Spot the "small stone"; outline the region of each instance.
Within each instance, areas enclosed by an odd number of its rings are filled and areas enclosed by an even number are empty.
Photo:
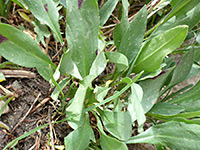
[[[12,84],[12,87],[17,90],[23,89],[22,88],[22,87],[16,79]]]

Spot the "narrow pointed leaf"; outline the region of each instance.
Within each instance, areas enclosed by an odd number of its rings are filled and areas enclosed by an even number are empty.
[[[100,26],[103,26],[106,22],[114,10],[119,0],[108,0],[103,6],[100,10],[99,14],[100,16]]]
[[[200,108],[199,104],[200,102],[200,80],[193,88],[186,92],[178,96],[170,101],[168,102],[170,103],[179,105],[184,107],[186,111],[198,111]]]
[[[117,48],[119,49],[119,48],[122,38],[125,34],[128,29],[129,25],[128,16],[128,10],[129,4],[128,0],[122,0],[122,4],[123,8],[122,18],[120,24],[117,25],[114,30],[113,33],[114,42]]]
[[[177,67],[176,67],[172,76],[172,78],[168,86],[167,85],[167,89],[172,87],[177,84],[185,80],[188,75],[189,74],[193,64],[194,60],[194,51],[192,50],[190,51],[184,55],[184,56],[180,62],[181,63],[177,64]]]
[[[119,52],[120,52],[125,55],[128,59],[128,63],[130,64],[133,61],[137,54],[141,46],[144,36],[146,28],[147,16],[147,10],[145,5],[137,14],[133,20],[130,24],[130,25],[123,37],[120,44],[119,48]]]

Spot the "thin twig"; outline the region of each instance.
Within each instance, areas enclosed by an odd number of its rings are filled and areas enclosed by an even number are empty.
[[[40,107],[50,100],[52,99],[49,97],[47,98],[46,98],[41,101],[42,102],[38,104],[34,109],[30,111],[30,115],[31,114],[35,111]]]
[[[53,133],[52,130],[53,130],[51,122],[51,116],[50,111],[51,113],[50,108],[49,106],[48,111],[48,119],[50,132],[50,136],[51,146],[51,150],[55,150],[54,143]]]
[[[36,77],[35,73],[29,71],[21,70],[12,70],[4,69],[0,69],[0,72],[2,72],[6,78],[35,78]]]

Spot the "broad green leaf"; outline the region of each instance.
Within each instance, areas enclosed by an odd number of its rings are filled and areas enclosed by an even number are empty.
[[[163,72],[164,74],[161,73],[159,76],[155,77],[152,79],[150,79],[139,82],[139,85],[142,87],[143,91],[144,95],[143,93],[143,98],[141,104],[142,102],[142,106],[145,113],[149,111],[153,106],[156,102],[159,96],[160,91],[162,87],[167,79],[167,78],[172,71],[173,68],[172,68],[167,71],[168,72]]]
[[[61,74],[68,73],[66,74],[71,75],[76,78],[81,80],[83,79],[79,72],[78,68],[77,67],[73,61],[71,57],[70,51],[69,51],[67,52],[66,52],[62,55],[59,66],[60,67],[59,69]]]
[[[125,143],[121,142],[116,139],[109,136],[105,134],[102,134],[100,139],[100,143],[102,150],[128,150],[128,149]]]
[[[94,80],[95,76],[90,75],[86,77],[85,77],[80,84],[78,90],[77,90],[73,100],[71,104],[66,110],[66,114],[70,116],[70,115],[74,115],[75,116],[71,121],[70,119],[69,124],[73,129],[77,129],[81,124],[81,120],[82,122],[83,116],[84,102],[87,90],[92,81]]]
[[[158,103],[154,105],[152,109],[148,112],[148,115],[150,115],[152,114],[153,117],[155,113],[156,116],[156,114],[166,116],[170,116],[178,114],[184,111],[185,110],[184,107],[180,106],[167,103]]]
[[[49,81],[51,78],[49,64],[53,70],[54,68],[55,70],[55,66],[48,57],[40,48],[34,40],[26,34],[10,25],[0,23],[0,54],[8,60],[14,63],[27,67],[35,67],[39,70],[38,71],[45,79]]]
[[[136,136],[129,139],[126,143],[143,143],[158,144],[160,143],[168,147],[173,150],[179,150],[199,149],[200,141],[199,142],[200,134],[200,126],[195,124],[188,124],[181,122],[169,122],[162,124],[153,126],[142,133]]]
[[[143,46],[139,55],[137,59],[133,68],[133,72],[139,72],[143,70],[146,72],[152,72],[158,69],[159,68],[162,61],[165,56],[172,52],[182,44],[187,34],[187,32],[188,26],[182,25],[183,26],[178,26],[169,30],[168,30],[152,39],[151,40],[146,42],[144,46]]]
[[[103,6],[100,10],[99,12],[100,20],[100,26],[103,26],[106,22],[114,10],[119,0],[108,0]]]
[[[180,62],[181,63],[177,64],[177,66],[174,71],[170,82],[166,89],[168,89],[181,82],[185,80],[185,79],[188,75],[189,74],[193,64],[194,60],[194,51],[192,50],[190,51],[184,55],[184,56]]]
[[[122,18],[120,24],[118,24],[115,28],[113,32],[113,36],[114,42],[117,48],[118,50],[122,39],[122,38],[125,34],[128,29],[129,25],[128,16],[128,10],[129,4],[128,0],[122,0],[122,4],[123,8]]]
[[[56,5],[53,1],[54,0],[19,0],[24,6],[24,7],[29,9],[34,16],[42,23],[50,27],[50,28],[53,32],[54,37],[61,43],[63,43],[63,40],[60,31],[58,22],[59,20],[59,14],[57,10]]]
[[[96,114],[94,114],[97,120],[97,125],[101,133],[100,143],[102,150],[114,150],[112,149],[121,150],[128,150],[128,149],[125,143],[122,142],[114,138],[107,135],[106,134],[103,129],[103,127],[99,118]]]
[[[92,134],[94,134],[92,128],[90,127],[89,120],[89,115],[86,115],[86,118],[82,125],[78,128],[72,132],[67,136],[64,139],[65,146],[65,150],[85,150],[88,146],[89,145]]]
[[[170,15],[171,18],[166,22],[160,25],[152,34],[152,36],[155,36],[169,29],[179,25],[188,25],[190,31],[200,20],[200,1],[198,0],[184,0],[179,2],[182,3],[184,1],[190,2],[187,4],[183,7],[175,14],[172,15],[174,15],[173,17]],[[181,5],[177,4],[177,7]]]
[[[127,109],[130,114],[132,121],[133,124],[135,120],[137,120],[139,127],[139,132],[143,130],[143,125],[146,120],[145,113],[142,106],[141,102],[143,97],[143,91],[140,85],[133,83],[131,86],[131,94],[128,101],[128,107]]]
[[[146,28],[147,16],[147,10],[145,5],[137,14],[133,20],[130,24],[128,29],[127,30],[124,34],[121,40],[121,42],[119,48],[119,52],[120,52],[125,55],[128,59],[128,63],[130,64],[135,58],[141,46],[142,42],[143,41]]]
[[[121,140],[126,140],[130,138],[132,133],[132,124],[130,115],[126,112],[117,112],[109,111],[105,111],[101,114],[101,118],[102,120],[104,125],[108,132],[117,138]]]
[[[103,51],[99,53],[95,59],[90,69],[90,75],[93,75],[97,77],[98,76],[105,70],[107,63],[105,55]]]
[[[185,111],[198,111],[200,108],[199,103],[200,105],[200,79],[199,81],[193,88],[186,92],[178,96],[170,101],[168,102],[170,103],[179,105],[184,107],[185,109]]]
[[[66,36],[69,48],[71,52],[71,57],[73,61],[76,65],[77,66],[80,73],[83,78],[88,75],[93,62],[95,59],[96,55],[95,53],[98,48],[98,41],[99,21],[99,17],[98,6],[96,0],[86,0],[82,3],[82,7],[79,11],[78,5],[78,1],[75,1],[67,0],[66,27]]]
[[[128,61],[126,56],[121,53],[117,52],[105,52],[106,57],[107,57],[109,62],[111,62],[115,63],[116,67],[118,72],[121,72],[127,69],[128,67]]]

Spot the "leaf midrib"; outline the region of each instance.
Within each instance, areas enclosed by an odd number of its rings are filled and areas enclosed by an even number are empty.
[[[164,47],[168,44],[172,42],[170,41],[173,41],[176,37],[177,39],[177,35],[178,35],[179,35],[179,33],[182,32],[183,28],[180,32],[178,32],[178,34],[176,34],[176,36],[175,36],[172,38],[170,38],[169,42],[165,42],[161,47],[159,47],[157,51],[155,51],[146,57],[143,57],[145,58],[141,60],[140,63],[136,63],[135,67],[139,65],[145,61],[149,58],[156,54],[158,52]],[[159,35],[156,37],[157,38]]]

